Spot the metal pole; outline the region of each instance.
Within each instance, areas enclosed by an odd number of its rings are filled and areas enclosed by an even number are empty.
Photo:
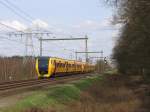
[[[28,36],[27,34],[25,45],[25,57],[27,57],[28,47]]]
[[[42,41],[56,41],[69,40],[85,40],[89,38],[56,38],[48,39],[50,38],[46,39],[42,39]]]
[[[40,58],[42,55],[42,37],[40,37]]]
[[[101,73],[105,72],[104,71],[104,67],[103,58],[103,51],[101,51]]]
[[[101,57],[103,60],[103,49],[101,52]]]
[[[77,52],[75,52],[76,62],[77,60]]]
[[[86,54],[85,57],[87,63],[88,61],[88,50],[87,39],[85,39],[85,50]],[[84,37],[87,38],[87,35]]]

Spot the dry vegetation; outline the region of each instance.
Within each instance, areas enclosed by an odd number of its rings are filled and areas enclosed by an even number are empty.
[[[107,77],[102,83],[98,82],[93,85],[86,91],[82,93],[80,101],[78,103],[74,103],[71,107],[73,107],[75,108],[73,112],[137,112],[137,111],[140,107],[141,103],[142,103],[140,98],[139,98],[135,95],[134,91],[127,86],[126,87],[127,79],[126,81],[120,77],[116,76],[110,76],[112,77]]]
[[[3,81],[14,80],[18,80],[27,79],[34,78],[35,76],[35,60],[32,58],[28,58],[28,60],[24,61],[22,57],[0,57],[0,82]]]

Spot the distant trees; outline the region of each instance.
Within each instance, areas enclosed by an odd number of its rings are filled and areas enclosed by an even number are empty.
[[[105,70],[105,65],[106,65],[104,61],[105,60],[99,59],[101,60],[97,60],[95,68],[95,71],[99,73],[103,73]]]
[[[112,68],[109,62],[102,59],[98,59],[100,60],[97,60],[95,67],[95,71],[98,73],[103,73],[107,71],[112,70]]]
[[[123,25],[122,29],[120,31],[119,39],[117,40],[116,45],[114,49],[113,58],[116,59],[118,70],[123,73],[126,73],[149,74],[150,68],[150,0],[105,0],[110,3],[117,7],[117,13],[114,17],[114,22],[117,23],[122,23]]]
[[[28,58],[25,62],[24,59],[23,61],[24,57],[18,56],[14,56],[12,57],[0,57],[0,82],[3,81],[14,80],[18,80],[29,79],[34,78],[36,77],[35,66],[35,58],[33,57],[28,57]]]

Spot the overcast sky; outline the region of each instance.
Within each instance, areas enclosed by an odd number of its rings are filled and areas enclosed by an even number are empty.
[[[99,51],[103,50],[105,56],[110,56],[112,53],[112,49],[114,45],[114,41],[118,31],[116,29],[119,27],[111,25],[111,22],[113,13],[112,9],[107,6],[103,4],[102,0],[5,0],[0,0],[4,2],[9,5],[7,1],[9,1],[21,9],[32,17],[32,21],[27,21],[15,14],[2,3],[0,1],[0,22],[15,28],[19,30],[24,30],[28,28],[33,28],[37,26],[45,29],[49,29],[53,34],[58,34],[63,37],[69,37],[69,35],[76,37],[82,37],[87,34],[89,38],[88,43],[88,47],[89,51]],[[44,49],[43,55],[54,56],[69,58],[74,57],[70,55],[74,55],[72,50],[84,51],[84,41],[75,41],[65,42],[61,41],[59,42],[44,42],[43,51]],[[16,41],[11,41],[4,39],[0,39],[0,48],[1,50],[0,55],[6,56],[19,55],[25,55],[25,48],[24,44],[20,43],[21,38]],[[34,54],[39,56],[39,43],[37,39],[33,39],[34,47]],[[0,26],[0,32],[7,29],[1,26]],[[14,40],[20,37],[8,37]],[[1,35],[4,36],[6,35]]]

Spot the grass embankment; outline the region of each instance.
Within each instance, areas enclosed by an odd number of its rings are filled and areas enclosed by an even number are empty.
[[[150,112],[150,93],[149,84],[144,81],[141,76],[129,76],[111,73],[110,73],[105,74],[105,75],[97,77],[84,79],[70,84],[66,84],[50,88],[46,90],[38,92],[36,92],[31,96],[25,98],[14,106],[9,109],[5,110],[7,112],[17,112],[21,111],[26,112]]]
[[[94,77],[90,78],[84,79],[71,83],[72,84],[66,84],[60,85],[53,87],[48,88],[44,90],[35,92],[30,96],[24,98],[16,104],[14,106],[6,108],[0,111],[9,112],[16,112],[25,111],[38,112],[50,110],[61,111],[65,111],[66,106],[67,108],[67,103],[70,102],[76,101],[80,99],[80,95],[82,91],[83,91],[89,87],[96,81],[100,80],[102,78],[98,77]]]

